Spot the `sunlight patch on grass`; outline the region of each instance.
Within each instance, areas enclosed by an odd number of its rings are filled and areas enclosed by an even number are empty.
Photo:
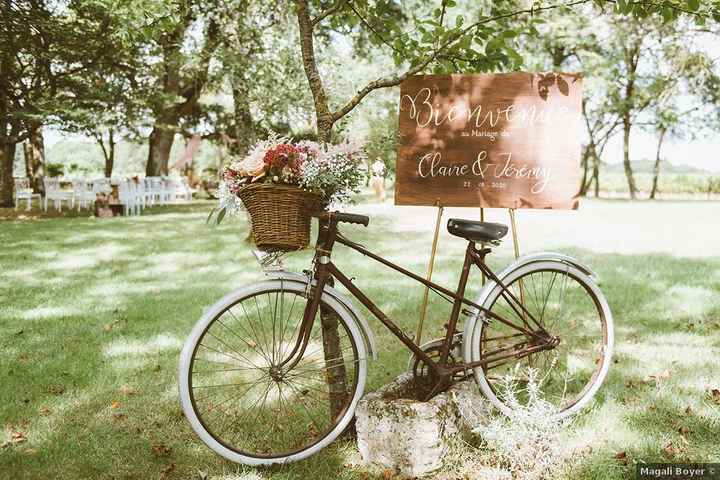
[[[569,429],[568,442],[574,449],[589,445],[595,448],[602,446],[616,446],[620,448],[627,448],[628,446],[642,444],[644,436],[640,432],[629,427],[624,418],[628,411],[628,407],[620,403],[614,398],[608,396],[602,404],[595,404],[592,410],[583,415],[583,422],[574,422],[573,428]]]
[[[685,368],[697,366],[706,366],[708,361],[714,355],[718,355],[717,349],[712,347],[710,343],[713,339],[687,332],[672,332],[674,333],[663,334],[655,333],[652,348],[648,348],[648,344],[629,342],[618,342],[617,351],[638,361],[634,372],[627,372],[639,375],[657,375],[667,368],[672,369],[672,364],[676,362],[682,364]],[[688,356],[689,351],[694,353]]]
[[[110,358],[127,355],[142,355],[155,354],[167,350],[179,349],[183,344],[183,340],[176,337],[165,334],[160,334],[145,342],[136,340],[117,340],[110,343],[104,350],[104,355]]]
[[[128,251],[130,248],[116,243],[107,243],[99,247],[81,249],[77,253],[71,254],[64,254],[57,260],[45,264],[45,268],[49,270],[74,271],[93,267],[104,261],[113,261],[121,259],[120,255]]]
[[[703,287],[684,285],[674,285],[667,291],[667,295],[662,298],[662,302],[667,313],[667,317],[676,316],[702,316],[716,306],[720,304],[720,295],[713,291]]]
[[[78,392],[64,394],[53,401],[38,407],[38,414],[35,418],[35,422],[31,423],[28,429],[28,442],[29,446],[36,447],[54,440],[61,423],[65,421],[65,417],[70,411],[79,409],[90,402],[91,396],[89,392],[78,393]]]
[[[6,270],[0,273],[0,277],[5,277],[10,279],[14,279],[22,281],[28,284],[37,285],[47,280],[43,276],[40,269],[34,268],[23,268],[15,270]]]
[[[17,312],[12,316],[17,316],[24,320],[37,320],[64,317],[81,313],[81,310],[73,306],[58,306],[56,307],[38,307]]]
[[[96,297],[99,297],[105,301],[113,304],[125,297],[135,295],[145,295],[176,290],[182,286],[169,280],[164,281],[137,283],[110,283],[97,285],[87,290],[85,294]]]

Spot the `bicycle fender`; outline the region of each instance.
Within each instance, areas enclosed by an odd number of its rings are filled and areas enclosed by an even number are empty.
[[[540,261],[553,260],[569,264],[573,266],[590,277],[594,281],[597,283],[597,274],[587,266],[581,263],[577,260],[567,255],[555,252],[539,252],[536,253],[525,255],[519,258],[502,272],[497,276],[501,279],[503,278],[503,274],[507,274],[510,270],[532,263]]]
[[[368,322],[352,303],[349,298],[336,289],[326,285],[323,292],[329,295],[340,303],[351,315],[356,320],[365,340],[366,346],[371,355],[373,360],[377,360],[377,350],[375,336]],[[308,281],[308,277],[302,274],[293,272],[277,271],[266,272],[266,276],[272,279],[279,279],[285,281],[301,284],[306,287]]]

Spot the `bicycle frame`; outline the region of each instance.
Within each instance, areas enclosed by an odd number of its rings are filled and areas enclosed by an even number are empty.
[[[472,241],[468,243],[457,289],[452,291],[403,268],[383,258],[341,235],[337,229],[337,223],[332,214],[326,214],[320,221],[320,227],[314,260],[315,267],[313,273],[316,284],[309,289],[310,301],[306,305],[296,344],[279,366],[291,369],[300,361],[309,341],[312,324],[320,305],[321,294],[326,284],[336,279],[407,347],[442,379],[447,379],[456,373],[477,367],[492,368],[512,358],[519,359],[556,346],[556,339],[548,334],[537,320],[484,262],[485,257],[491,250],[487,248],[478,249]],[[453,305],[441,351],[440,360],[433,360],[409,337],[330,260],[335,242],[342,244],[428,287],[453,299]],[[448,359],[459,316],[463,305],[473,308],[474,312],[467,311],[463,313],[480,315],[485,322],[489,318],[503,323],[534,340],[536,344],[519,349],[515,345],[490,352],[482,359],[469,363],[459,362],[448,365]],[[474,265],[501,288],[501,294],[518,316],[524,318],[524,325],[519,325],[487,309],[464,297],[470,269]],[[530,321],[535,324],[538,330],[530,329]]]

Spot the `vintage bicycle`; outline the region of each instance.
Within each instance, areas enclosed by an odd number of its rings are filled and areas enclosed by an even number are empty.
[[[349,426],[364,389],[368,366],[368,355],[376,355],[375,339],[367,322],[347,297],[331,285],[338,281],[412,352],[412,370],[418,390],[425,399],[443,391],[459,379],[471,375],[486,398],[506,415],[512,412],[499,386],[510,386],[516,399],[527,397],[528,379],[523,369],[535,372],[535,387],[553,408],[558,418],[572,415],[588,404],[598,390],[608,372],[613,346],[612,314],[591,270],[564,254],[544,253],[522,257],[504,270],[495,274],[484,262],[493,245],[497,245],[509,229],[501,224],[450,218],[447,231],[468,241],[457,290],[450,290],[390,262],[343,235],[337,227],[342,223],[369,226],[368,216],[336,212],[319,214],[319,227],[312,269],[302,274],[279,271],[268,273],[268,280],[233,291],[211,307],[193,329],[180,355],[179,384],[182,407],[193,429],[210,448],[227,459],[252,466],[303,460],[331,443]],[[406,334],[331,260],[335,244],[341,244],[424,285],[453,304],[444,338],[419,345]],[[474,266],[488,279],[475,302],[464,296],[470,273]],[[457,328],[462,314],[465,318],[463,329]]]

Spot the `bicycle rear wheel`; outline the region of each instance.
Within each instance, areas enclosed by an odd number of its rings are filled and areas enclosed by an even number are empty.
[[[488,399],[506,414],[511,415],[513,409],[521,408],[533,401],[542,401],[554,417],[563,418],[579,411],[591,400],[604,380],[610,364],[613,342],[613,327],[612,316],[606,300],[592,279],[575,267],[566,263],[552,260],[523,265],[501,280],[517,299],[522,299],[525,307],[548,333],[559,338],[559,344],[554,348],[519,357],[499,358],[537,345],[536,339],[489,317],[486,322],[478,321],[470,337],[471,361],[498,359],[474,370],[477,383]],[[526,325],[532,332],[540,330],[503,290],[500,285],[495,285],[485,299],[483,307],[516,325]]]
[[[278,280],[263,283],[234,292],[215,304],[198,323],[185,344],[180,361],[180,393],[183,409],[194,430],[212,450],[230,460],[251,465],[282,463],[303,459],[317,452],[338,437],[350,422],[364,387],[366,372],[366,353],[362,334],[347,311],[334,300],[324,295],[310,334],[310,341],[298,364],[291,369],[280,364],[294,347],[307,301],[303,286]]]

